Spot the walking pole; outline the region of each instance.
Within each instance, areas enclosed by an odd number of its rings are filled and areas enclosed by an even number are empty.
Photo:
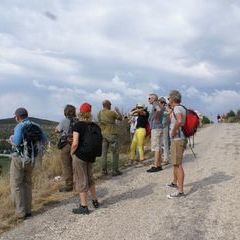
[[[189,144],[189,146],[192,152],[194,157],[196,158],[196,154],[194,152],[191,144]],[[189,141],[190,143],[190,138]]]

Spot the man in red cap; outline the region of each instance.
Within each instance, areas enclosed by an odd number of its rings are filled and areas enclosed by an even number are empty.
[[[98,121],[99,121],[103,136],[103,147],[102,152],[103,150],[102,159],[102,172],[103,176],[108,174],[107,167],[107,154],[109,146],[112,152],[112,176],[117,176],[122,174],[119,170],[118,164],[119,160],[119,150],[118,137],[118,133],[116,124],[116,120],[122,120],[122,116],[118,108],[116,106],[114,111],[111,110],[111,102],[108,100],[104,100],[102,104],[103,105],[103,109],[98,113]]]

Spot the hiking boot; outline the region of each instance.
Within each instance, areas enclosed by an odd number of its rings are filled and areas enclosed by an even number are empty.
[[[28,213],[24,215],[17,215],[16,218],[17,216],[17,220],[24,220],[28,218],[32,217],[32,213]]]
[[[32,213],[26,213],[25,215],[25,219],[32,217]]]
[[[109,175],[108,174],[108,171],[105,169],[102,170],[102,175],[105,176]]]
[[[79,208],[76,208],[72,209],[72,212],[75,214],[81,214],[85,215],[90,213],[88,207],[87,206],[83,206],[80,204]]]
[[[166,184],[166,187],[175,188],[177,188],[177,184],[176,184],[172,182],[170,184]]]
[[[69,186],[63,186],[65,187],[61,187],[59,190],[59,192],[71,192],[73,189],[73,187]]]
[[[97,199],[96,200],[92,200],[92,203],[93,207],[97,209],[98,207],[99,209],[99,203]]]
[[[178,198],[187,196],[183,193],[185,192],[181,192],[177,191],[177,192],[172,193],[168,195],[167,194],[167,198],[172,199],[173,198]]]
[[[113,172],[112,175],[113,177],[116,176],[122,175],[122,172],[118,170],[117,170]]]
[[[158,172],[163,170],[161,166],[157,167],[153,167],[155,166],[152,167],[146,171],[150,173],[154,172]]]
[[[16,215],[16,219],[19,220],[25,220],[26,218],[26,214],[24,215]]]

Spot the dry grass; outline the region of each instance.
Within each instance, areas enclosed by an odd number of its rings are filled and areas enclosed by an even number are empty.
[[[60,194],[58,194],[57,190],[62,182],[56,182],[53,177],[61,175],[62,169],[59,155],[59,151],[53,150],[46,153],[43,159],[42,163],[42,167],[35,167],[33,174],[33,211],[37,212],[49,203],[59,201],[67,197]],[[17,224],[18,222],[15,216],[15,209],[12,203],[10,194],[10,190],[9,175],[5,175],[0,177],[0,233],[4,232]]]
[[[47,206],[57,203],[64,199],[69,198],[75,195],[75,193],[59,193],[58,190],[63,181],[59,181],[53,180],[55,176],[62,176],[62,165],[60,159],[60,153],[57,149],[53,149],[46,153],[44,157],[42,162],[41,167],[35,167],[33,174],[33,214],[39,213],[45,210]],[[15,226],[18,222],[15,216],[15,209],[13,205],[11,200],[10,193],[9,175],[5,175],[0,177],[0,234],[5,231],[6,231]],[[121,143],[120,156],[120,168],[124,168],[128,165],[129,153],[129,149],[130,143],[129,139],[125,135],[125,140],[123,136]],[[94,169],[95,177],[98,178],[101,172],[101,162],[99,158],[94,165]],[[153,157],[148,149],[146,152],[146,158]],[[111,166],[111,154],[108,155],[109,166]],[[145,145],[149,145],[149,141],[147,141]]]

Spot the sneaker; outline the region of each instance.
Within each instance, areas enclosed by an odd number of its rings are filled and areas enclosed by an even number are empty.
[[[99,203],[97,199],[96,200],[92,200],[92,203],[93,207],[97,209],[98,207],[99,209]]]
[[[176,184],[172,182],[170,184],[166,184],[166,187],[175,188],[177,188],[177,184]]]
[[[185,197],[185,196],[184,192],[177,192],[179,191],[172,193],[166,196],[170,199],[175,198]]]
[[[152,167],[146,171],[150,173],[154,172],[158,172],[163,170],[161,166],[159,167],[153,167],[155,166]]]
[[[122,172],[118,170],[116,172],[115,170],[112,174],[112,176],[117,176],[122,175]]]
[[[61,187],[59,190],[59,192],[71,192],[73,189],[73,187],[67,186],[63,186],[65,187]]]
[[[89,214],[90,213],[88,207],[87,206],[83,206],[80,204],[79,208],[72,209],[72,212],[75,214],[84,214],[82,215]]]

